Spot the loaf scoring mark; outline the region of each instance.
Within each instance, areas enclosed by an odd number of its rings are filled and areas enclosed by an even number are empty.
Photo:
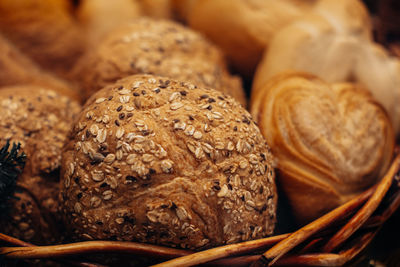
[[[75,171],[76,175],[87,178],[80,182],[72,182],[67,192],[86,191],[85,196],[65,201],[66,207],[79,205],[78,213],[74,208],[70,215],[76,228],[91,229],[91,237],[106,238],[116,235],[118,240],[135,240],[160,243],[173,239],[178,244],[191,249],[212,245],[215,240],[208,238],[209,233],[195,223],[199,216],[194,217],[190,207],[180,204],[169,204],[165,207],[148,207],[143,218],[137,219],[134,225],[105,207],[110,203],[121,200],[120,192],[129,191],[127,199],[138,198],[141,192],[151,192],[155,189],[169,184],[169,180],[192,172],[188,179],[203,179],[220,175],[219,184],[205,182],[201,191],[203,201],[207,203],[217,202],[216,212],[223,212],[224,224],[229,231],[220,234],[224,244],[264,236],[273,229],[275,218],[275,206],[271,199],[272,208],[266,207],[266,200],[275,198],[273,190],[260,189],[271,185],[273,178],[267,179],[264,175],[264,165],[270,161],[270,156],[264,147],[264,141],[251,119],[243,121],[242,112],[248,113],[242,109],[231,114],[238,106],[232,99],[210,89],[200,89],[190,84],[145,76],[136,76],[131,82],[128,77],[100,92],[99,96],[110,100],[98,103],[94,100],[84,111],[79,122],[89,126],[96,134],[86,135],[80,127],[75,127],[73,152],[75,156],[68,159],[80,161]],[[185,171],[174,150],[178,149],[189,165],[194,164],[203,170],[199,173],[191,167]],[[101,200],[100,206],[88,204],[86,194],[95,196]],[[166,143],[156,134],[166,133],[172,139]],[[194,243],[193,239],[186,239],[182,233],[202,237]],[[161,225],[173,225],[172,229],[155,232]],[[100,153],[103,157],[102,161],[93,161],[95,153]],[[116,96],[122,93],[133,97],[122,99]],[[110,124],[104,122],[104,116],[108,116],[108,121],[119,122]],[[97,211],[101,211],[103,218],[96,218]],[[83,237],[83,231],[77,229],[76,233]],[[175,137],[174,148],[169,147]],[[63,209],[66,214],[72,210]],[[257,192],[249,195],[249,190]],[[89,157],[91,163],[86,163]],[[90,176],[86,174],[91,169]]]

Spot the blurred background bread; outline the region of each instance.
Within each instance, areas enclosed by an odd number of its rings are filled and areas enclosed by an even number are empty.
[[[58,212],[59,176],[59,171],[61,159],[61,151],[75,116],[81,110],[78,103],[49,89],[41,87],[26,85],[18,85],[0,89],[0,143],[2,147],[7,140],[21,144],[21,149],[27,156],[27,161],[24,169],[17,181],[17,188],[8,213],[2,214],[0,221],[0,227],[2,232],[35,244],[53,244],[61,241],[63,234],[63,226]]]
[[[141,7],[135,0],[115,0],[111,1],[107,0],[81,0],[77,8],[76,13],[78,20],[83,28],[88,37],[93,43],[95,45],[99,42],[104,35],[114,28],[122,24],[128,23],[132,20],[141,16]]]
[[[400,134],[400,74],[400,62],[397,58],[390,56],[388,52],[373,42],[371,24],[369,20],[369,14],[361,2],[344,0],[341,5],[339,1],[321,0],[312,11],[281,30],[272,38],[269,48],[265,53],[254,78],[252,88],[252,98],[257,99],[259,89],[273,76],[287,70],[305,71],[316,75],[330,82],[358,82],[368,89],[387,111],[392,121],[396,134]]]
[[[171,0],[136,0],[141,7],[142,13],[145,17],[146,16],[158,19],[173,19],[174,16],[173,11],[171,7]]]
[[[70,69],[85,49],[85,39],[82,32],[79,28],[77,21],[73,18],[70,1],[66,0],[43,0],[39,1],[31,0],[2,0],[0,3],[0,32],[26,54],[39,64],[43,69],[51,71],[61,76],[66,77]]]
[[[236,98],[241,104],[246,105],[246,101],[240,78],[230,75],[222,54],[217,48],[197,33],[185,27],[170,21],[155,20],[147,18],[141,18],[129,23],[118,27],[108,34],[80,59],[73,72],[76,80],[81,86],[83,95],[87,98],[93,93],[105,86],[114,82],[119,79],[132,74],[155,74],[178,79],[184,81],[190,81],[197,85],[210,87],[219,90]]]
[[[50,73],[43,70],[31,60],[10,43],[10,42],[0,35],[0,88],[12,85],[17,85],[26,84],[49,87],[56,91],[62,95],[65,95],[79,102],[82,100],[77,89],[67,82],[56,77]]]
[[[252,113],[269,145],[273,154],[277,159],[277,167],[279,171],[279,183],[288,198],[294,214],[301,223],[305,223],[317,218],[334,208],[344,203],[370,186],[376,183],[379,178],[383,176],[391,161],[394,147],[394,135],[390,120],[385,111],[373,98],[369,92],[353,84],[328,84],[313,75],[291,72],[275,76],[260,88],[259,99],[259,104],[252,107]]]
[[[74,125],[74,129],[63,152],[61,192],[65,222],[78,239],[111,239],[136,241],[192,249],[198,249],[263,237],[272,234],[275,224],[277,199],[271,155],[263,137],[247,111],[231,97],[212,89],[200,87],[193,84],[153,75],[136,75],[127,77],[107,86],[93,95],[87,102]]]
[[[302,15],[302,13],[311,8],[316,1],[314,0],[306,0],[302,1],[294,0],[283,0],[279,1],[271,0],[233,0],[229,1],[223,0],[175,0],[173,2],[174,6],[187,22],[190,27],[202,33],[218,45],[227,56],[231,63],[239,73],[250,79],[252,78],[256,66],[260,60],[264,49],[268,48],[269,42],[273,35],[286,25]]]

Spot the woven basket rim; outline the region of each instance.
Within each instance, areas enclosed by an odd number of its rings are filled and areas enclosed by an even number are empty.
[[[348,202],[292,233],[283,234],[255,240],[217,247],[197,252],[141,243],[118,241],[90,241],[48,246],[37,246],[0,233],[0,241],[13,245],[12,247],[0,247],[0,254],[7,258],[30,259],[56,259],[60,257],[85,255],[94,253],[107,252],[145,256],[167,260],[154,266],[191,266],[206,263],[223,266],[249,266],[291,265],[310,266],[320,265],[329,266],[340,266],[354,259],[372,240],[384,223],[400,206],[400,153],[396,154],[389,169],[379,183]],[[76,261],[76,256],[71,263],[80,266],[88,266],[88,263]],[[294,248],[302,244],[303,248],[295,253],[291,253]],[[89,266],[101,266],[91,262]],[[345,243],[352,239],[351,245]],[[331,231],[339,226],[339,230]],[[376,211],[379,205],[379,212]]]

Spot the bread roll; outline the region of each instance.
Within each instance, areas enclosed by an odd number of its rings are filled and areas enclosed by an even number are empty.
[[[221,53],[200,35],[178,24],[172,22],[147,19],[139,19],[131,23],[119,27],[109,34],[90,51],[78,62],[74,72],[76,78],[80,83],[87,98],[96,91],[113,82],[128,75],[145,73],[161,75],[186,81],[191,81],[197,85],[211,87],[233,96],[245,106],[245,98],[240,79],[229,74],[227,70]]]
[[[66,0],[0,0],[0,31],[22,51],[28,55],[42,67],[47,70],[53,71],[62,76],[65,77],[76,60],[83,52],[85,47],[85,40],[83,34],[72,16],[70,8],[70,2]]]
[[[136,0],[141,6],[142,14],[153,18],[162,19],[172,19],[173,17],[170,1],[171,0]]]
[[[59,175],[59,170],[61,158],[61,151],[75,115],[79,112],[80,106],[75,102],[50,90],[46,90],[41,87],[27,86],[12,86],[0,90],[0,146],[4,145],[9,138],[11,142],[21,143],[21,149],[27,156],[27,161],[23,172],[17,180],[17,189],[12,200],[8,215],[1,214],[0,223],[0,229],[5,233],[35,244],[51,244],[60,240],[62,233],[60,229],[60,217],[58,213]]]
[[[196,0],[186,1],[182,0],[175,3],[175,7],[181,7],[183,15],[187,17],[188,25],[204,34],[219,46],[220,46],[233,65],[240,73],[248,78],[252,78],[255,68],[262,56],[264,49],[267,48],[272,36],[284,26],[300,16],[304,12],[313,6],[315,0],[282,0],[278,1],[274,0],[204,0],[200,1]]]
[[[212,89],[197,87],[192,84],[149,75],[136,75],[127,77],[99,91],[89,99],[75,124],[74,129],[62,156],[61,196],[65,220],[79,239],[103,239],[132,240],[169,246],[196,249],[259,238],[272,234],[275,222],[276,202],[276,191],[274,181],[274,171],[271,165],[272,159],[268,146],[247,111],[232,98]]]
[[[337,84],[329,85],[311,74],[291,73],[285,73],[274,77],[261,88],[260,100],[257,108],[252,107],[252,112],[257,118],[262,133],[271,147],[272,152],[277,159],[279,172],[279,181],[286,195],[299,222],[305,223],[317,218],[334,208],[344,203],[378,181],[383,175],[390,164],[394,148],[394,133],[389,119],[385,111],[372,97],[369,92],[353,84]]]
[[[21,84],[28,84],[48,87],[61,94],[70,97],[75,100],[82,101],[78,90],[74,90],[73,86],[62,80],[42,70],[34,63],[4,38],[0,34],[0,87]]]
[[[120,25],[127,23],[140,16],[142,12],[141,7],[136,1],[132,0],[82,0],[79,5],[77,11],[77,17],[90,39],[95,44],[100,41],[103,36],[114,28]]]
[[[371,43],[367,45],[360,46],[357,55],[357,59],[354,74],[358,82],[366,86],[374,96],[386,109],[392,121],[393,127],[397,136],[400,137],[400,60],[396,57],[391,57],[387,51],[382,46]]]
[[[343,81],[351,76],[351,72],[353,68],[358,47],[361,42],[370,42],[370,23],[368,19],[368,14],[364,6],[357,0],[343,0],[343,6],[335,7],[336,0],[325,0],[318,3],[313,12],[308,13],[283,29],[277,33],[271,41],[269,48],[264,55],[263,59],[259,65],[255,76],[253,89],[256,91],[260,84],[261,86],[273,76],[278,74],[286,70],[297,69],[317,74],[330,82]],[[354,3],[358,8],[353,7]]]
[[[275,35],[258,68],[253,82],[252,102],[258,98],[258,91],[271,77],[287,70],[305,71],[316,75],[330,82],[355,82],[360,83],[370,91],[373,95],[387,110],[392,121],[395,132],[400,134],[400,73],[399,68],[400,64],[398,60],[389,56],[385,50],[372,42],[371,29],[368,13],[360,1],[346,0],[339,1],[333,0],[321,0],[312,13],[306,15],[283,29]]]

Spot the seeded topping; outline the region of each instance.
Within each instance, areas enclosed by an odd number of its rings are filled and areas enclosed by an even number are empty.
[[[214,46],[197,33],[176,23],[169,21],[159,21],[141,18],[119,27],[111,32],[77,63],[73,72],[76,79],[80,82],[86,96],[87,97],[107,85],[129,75],[150,73],[192,82],[198,85],[213,88],[231,95],[245,106],[245,95],[239,78],[231,75],[228,71],[221,52]],[[137,83],[119,89],[115,97],[121,98],[121,103],[125,103],[130,96],[136,97],[149,94],[148,89],[139,88],[141,83]],[[166,81],[150,89],[154,93],[158,94],[170,85]],[[181,96],[186,96],[186,90],[175,92]],[[217,98],[210,98],[208,103],[214,103]],[[97,101],[105,101],[99,97]],[[151,81],[151,85],[158,81]],[[132,93],[129,89],[135,89]]]
[[[132,240],[195,249],[263,237],[272,233],[275,221],[276,198],[271,156],[263,138],[250,116],[235,100],[214,90],[197,87],[192,84],[148,75],[137,75],[125,78],[95,94],[87,103],[76,124],[86,127],[74,127],[68,148],[63,155],[63,176],[68,182],[68,188],[63,182],[63,212],[78,238],[84,238],[91,228],[90,237],[97,239],[108,239],[115,236],[119,240]],[[104,115],[116,123],[103,123]],[[83,190],[86,194],[79,199],[76,195]],[[98,98],[105,98],[110,100],[97,103]],[[130,98],[120,99],[121,92]],[[74,166],[73,173],[69,166],[71,162]],[[74,177],[81,177],[76,182]]]
[[[21,144],[21,149],[27,156],[27,161],[24,170],[18,177],[18,184],[23,186],[24,190],[16,190],[10,202],[10,207],[8,216],[0,215],[0,228],[2,232],[35,244],[42,244],[58,242],[61,233],[57,232],[59,222],[54,220],[57,216],[58,203],[59,171],[61,163],[61,152],[75,117],[80,110],[80,106],[68,98],[40,86],[22,86],[4,87],[0,90],[0,145],[3,146],[8,141]],[[61,183],[65,188],[69,188],[74,181],[70,179],[75,175],[76,168],[74,162],[69,162],[65,167],[66,178]],[[74,126],[84,133],[87,129],[85,123],[79,123]],[[77,148],[81,145],[77,143]]]

